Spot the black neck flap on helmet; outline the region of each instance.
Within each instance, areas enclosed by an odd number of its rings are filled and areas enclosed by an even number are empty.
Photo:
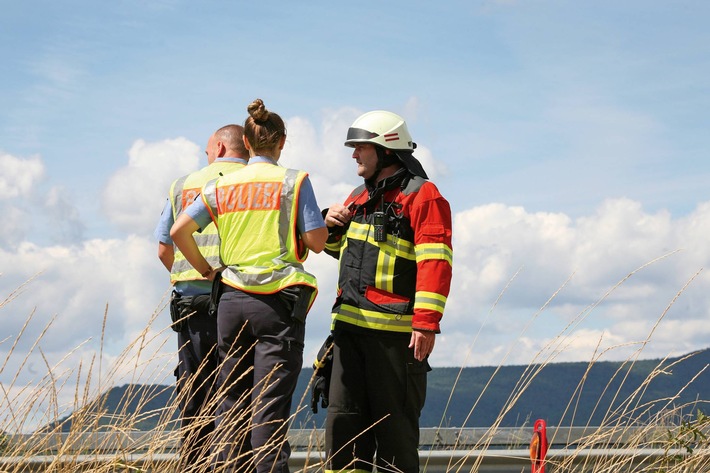
[[[428,180],[429,179],[421,163],[417,158],[413,156],[413,151],[407,150],[392,150],[392,152],[396,154],[399,159],[411,174],[421,177]]]
[[[390,149],[388,154],[385,148],[375,144],[375,149],[378,157],[377,166],[373,175],[366,181],[374,186],[381,171],[388,166],[399,163],[403,165],[411,174],[427,179],[429,179],[423,167],[417,158],[413,157],[413,151],[407,150],[400,150]]]

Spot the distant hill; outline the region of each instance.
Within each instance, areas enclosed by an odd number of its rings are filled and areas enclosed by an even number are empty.
[[[513,394],[520,395],[499,424],[505,427],[521,426],[528,419],[545,418],[548,425],[601,425],[614,409],[621,411],[615,414],[629,416],[644,422],[664,409],[691,404],[698,400],[710,402],[710,371],[704,371],[710,364],[710,348],[686,356],[664,360],[648,360],[631,362],[598,362],[590,366],[586,362],[554,363],[545,365],[457,368],[435,368],[429,373],[426,404],[420,420],[421,427],[486,427],[494,423]],[[296,426],[323,426],[324,413],[313,416],[308,408],[297,417]],[[308,380],[302,378],[313,373],[305,369],[296,392],[302,393]],[[710,408],[700,403],[706,414]],[[529,386],[521,393],[521,384]],[[691,406],[684,411],[695,412]],[[308,394],[304,402],[308,404],[310,398]],[[633,406],[644,406],[635,411]],[[651,373],[659,373],[650,379]]]
[[[518,397],[501,420],[501,426],[519,426],[539,418],[547,419],[547,425],[600,425],[621,415],[645,422],[664,410],[684,405],[683,413],[693,413],[697,407],[707,413],[709,409],[704,403],[710,402],[710,373],[704,371],[710,364],[710,348],[679,358],[630,362],[598,362],[590,366],[585,362],[553,363],[546,365],[458,368],[436,368],[429,374],[426,405],[421,418],[421,427],[469,427],[490,426],[499,416],[512,397]],[[112,388],[79,414],[96,420],[98,426],[114,423],[121,413],[135,413],[135,429],[151,430],[164,418],[175,420],[177,414],[170,408],[174,394],[173,386],[151,385],[125,385]],[[293,426],[297,428],[323,427],[325,411],[313,416],[310,410],[310,394],[306,389],[312,375],[312,369],[303,368],[294,398],[294,412],[300,407]],[[69,430],[72,421],[70,417],[58,421],[64,431]]]

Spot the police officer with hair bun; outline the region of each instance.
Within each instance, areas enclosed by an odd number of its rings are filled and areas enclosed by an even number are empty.
[[[302,267],[309,251],[322,252],[328,234],[307,173],[277,165],[286,139],[286,126],[278,114],[268,111],[260,98],[247,107],[249,115],[244,125],[244,142],[250,154],[249,164],[238,172],[223,176],[206,184],[202,190],[202,197],[177,220],[171,231],[172,239],[193,266],[212,280],[218,271],[200,254],[192,234],[212,222],[216,224],[221,241],[220,254],[224,267],[221,271],[221,293],[217,314],[219,352],[221,363],[219,378],[221,401],[213,450],[219,471],[287,472],[290,447],[286,438],[292,398],[302,366],[306,315],[317,293],[317,279]]]

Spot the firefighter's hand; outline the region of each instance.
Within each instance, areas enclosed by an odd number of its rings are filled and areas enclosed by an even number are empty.
[[[436,334],[434,332],[417,330],[413,330],[410,342],[409,347],[414,349],[414,356],[418,361],[422,361],[432,353],[434,347]]]
[[[324,219],[327,227],[341,226],[341,227],[348,223],[352,217],[352,212],[346,207],[341,204],[335,204],[330,206]]]
[[[315,376],[313,383],[312,389],[311,404],[311,408],[314,414],[318,412],[318,407],[319,401],[322,408],[327,408],[329,403],[328,396],[328,379],[324,376]]]

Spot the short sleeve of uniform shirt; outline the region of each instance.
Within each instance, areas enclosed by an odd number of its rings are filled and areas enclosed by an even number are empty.
[[[314,191],[307,175],[301,184],[298,201],[298,208],[297,227],[300,233],[305,233],[325,226],[321,211],[317,203]],[[209,212],[202,198],[198,196],[195,202],[187,208],[184,212],[197,223],[201,229],[206,227],[212,220]]]
[[[164,244],[171,245],[173,244],[170,234],[170,230],[174,222],[171,202],[166,199],[166,203],[161,214],[160,219],[154,233],[154,237],[160,242]]]

